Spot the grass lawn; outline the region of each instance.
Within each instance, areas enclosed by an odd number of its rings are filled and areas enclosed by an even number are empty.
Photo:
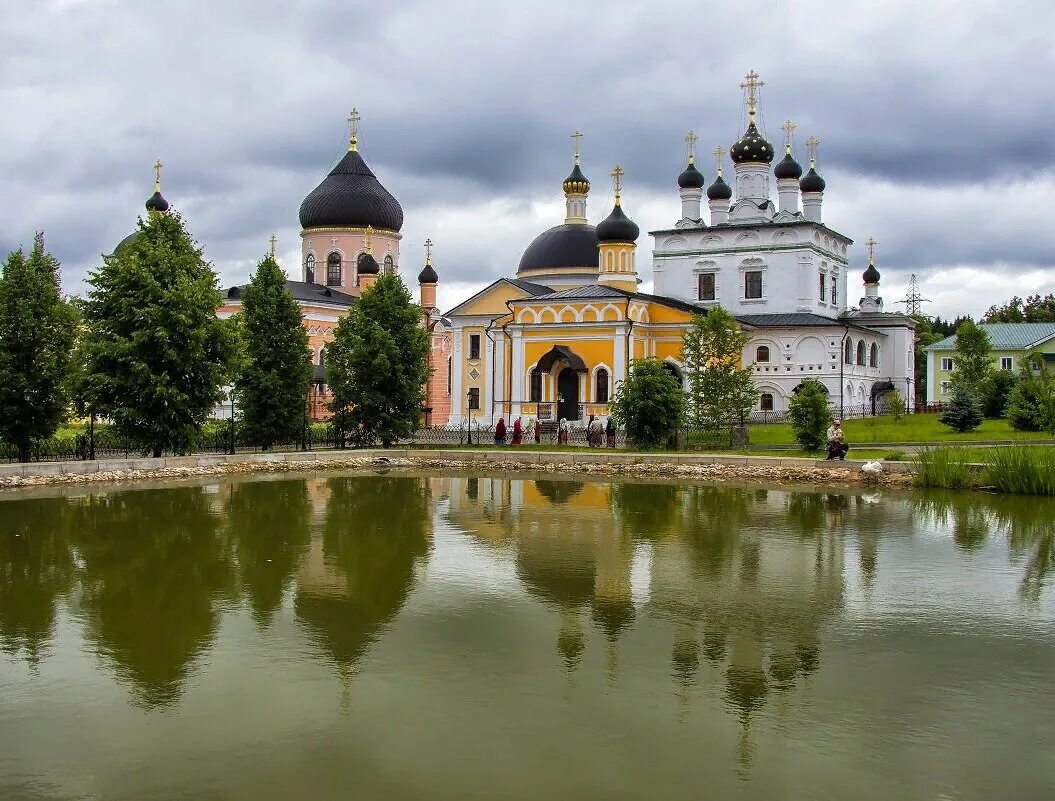
[[[845,420],[843,426],[847,440],[853,449],[854,444],[912,442],[945,443],[1002,440],[1042,440],[1051,438],[1047,432],[1023,432],[1012,430],[1006,420],[984,420],[977,429],[966,433],[957,433],[940,423],[936,414],[905,415],[898,423],[887,417]],[[753,425],[750,430],[750,442],[756,446],[794,444],[794,439],[789,425],[785,424]]]

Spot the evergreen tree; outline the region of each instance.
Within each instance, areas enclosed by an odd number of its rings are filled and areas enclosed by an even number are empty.
[[[687,411],[690,424],[694,427],[713,430],[739,422],[754,405],[759,395],[751,379],[751,369],[741,365],[743,351],[748,339],[731,314],[720,306],[709,309],[706,315],[696,316],[683,336],[683,355],[689,386]]]
[[[979,396],[983,383],[992,371],[991,346],[988,334],[970,319],[966,319],[957,326],[956,334],[955,369],[953,376],[953,385],[963,387],[976,400]]]
[[[682,421],[685,404],[685,395],[680,383],[663,365],[661,361],[653,359],[634,360],[631,372],[618,388],[612,403],[612,416],[617,424],[625,428],[628,440],[638,447],[649,449],[666,447],[675,436]]]
[[[815,379],[808,379],[801,384],[799,391],[792,396],[788,406],[788,419],[795,438],[805,451],[813,452],[819,450],[826,441],[826,430],[832,418],[828,403],[828,396],[823,386]]]
[[[222,398],[220,387],[229,380],[237,347],[234,325],[215,317],[221,300],[214,271],[190,237],[179,214],[151,211],[139,222],[137,235],[115,254],[103,257],[103,265],[87,278],[91,288],[85,307],[84,377],[82,385],[86,403],[92,411],[109,417],[119,433],[137,443],[144,451],[158,457],[167,450],[186,453],[214,405]]]
[[[903,396],[898,389],[894,388],[889,394],[886,399],[885,414],[889,415],[895,422],[899,422],[906,412],[906,404]]]
[[[1008,370],[993,370],[983,381],[980,388],[979,400],[983,416],[990,419],[998,419],[1004,416],[1007,407],[1010,394],[1019,379],[1014,373]]]
[[[386,447],[410,435],[419,427],[425,398],[424,385],[429,375],[429,336],[422,324],[421,311],[411,300],[408,290],[396,274],[383,274],[359,299],[348,316],[339,322],[332,341],[326,348],[327,380],[332,393],[333,425],[355,445],[370,446],[379,442]]]
[[[978,403],[965,384],[954,384],[953,395],[948,407],[939,418],[940,422],[961,433],[973,430],[982,422],[982,416]]]
[[[78,313],[61,295],[57,260],[44,249],[43,234],[37,234],[30,256],[26,259],[21,249],[9,254],[0,277],[0,436],[15,445],[21,462],[29,461],[33,441],[49,438],[69,415],[69,376],[72,352],[78,325]]]
[[[276,443],[293,441],[305,425],[307,396],[313,371],[307,333],[302,324],[302,313],[287,285],[285,275],[270,254],[258,264],[256,271],[242,295],[243,311],[240,317],[244,362],[235,386],[245,437],[266,449]]]

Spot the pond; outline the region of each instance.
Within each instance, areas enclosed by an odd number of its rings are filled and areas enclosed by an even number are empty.
[[[1055,504],[1035,499],[679,484],[393,474],[217,480],[212,483],[0,495],[0,799],[514,799],[1035,799],[1055,797],[1055,714],[1051,700],[1055,647]]]

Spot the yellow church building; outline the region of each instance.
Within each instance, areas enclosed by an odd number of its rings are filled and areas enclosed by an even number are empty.
[[[617,165],[612,172],[615,191],[614,206],[609,216],[595,227],[586,222],[586,200],[591,185],[582,172],[577,146],[574,168],[563,184],[567,210],[565,222],[538,235],[523,254],[516,277],[499,279],[446,314],[452,324],[453,345],[449,373],[453,425],[471,418],[484,423],[500,417],[583,420],[592,415],[606,417],[616,384],[624,380],[633,359],[658,358],[681,380],[681,334],[699,309],[686,301],[640,293],[635,254],[639,228],[624,212],[621,201],[622,169]]]

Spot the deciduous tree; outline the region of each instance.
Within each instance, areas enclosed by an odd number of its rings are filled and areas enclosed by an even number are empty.
[[[795,439],[805,451],[818,451],[826,440],[826,430],[832,418],[828,403],[828,396],[823,386],[816,380],[810,379],[803,382],[798,392],[793,395],[788,406],[788,419]]]
[[[625,428],[628,440],[638,447],[649,449],[666,447],[676,435],[683,419],[685,403],[684,392],[678,381],[663,365],[658,359],[634,360],[630,373],[617,390],[612,405],[612,415],[617,424]]]
[[[683,356],[689,387],[687,398],[687,415],[689,424],[697,428],[716,429],[740,422],[757,401],[758,395],[751,378],[751,368],[742,366],[742,354],[748,338],[728,311],[717,305],[706,313],[695,317],[683,336]]]
[[[69,380],[71,357],[78,325],[78,313],[61,295],[57,259],[45,250],[43,234],[37,234],[28,260],[21,249],[9,254],[0,277],[0,436],[16,446],[20,461],[29,461],[33,442],[50,437],[68,417],[70,409]]]
[[[427,332],[421,323],[421,311],[411,300],[408,290],[396,274],[383,274],[359,299],[348,316],[339,321],[333,340],[326,348],[327,380],[333,395],[331,409],[334,415],[333,423],[353,445],[370,446],[379,442],[386,447],[412,434],[420,425],[424,399],[424,386],[429,374],[428,357],[429,341]]]
[[[85,305],[84,380],[82,384],[86,403],[92,411],[109,417],[119,432],[156,457],[167,451],[186,452],[221,394],[220,387],[229,381],[237,345],[233,326],[215,315],[221,300],[215,273],[187,232],[179,214],[151,211],[140,221],[137,235],[112,255],[104,256],[102,266],[88,276],[90,291]]]

